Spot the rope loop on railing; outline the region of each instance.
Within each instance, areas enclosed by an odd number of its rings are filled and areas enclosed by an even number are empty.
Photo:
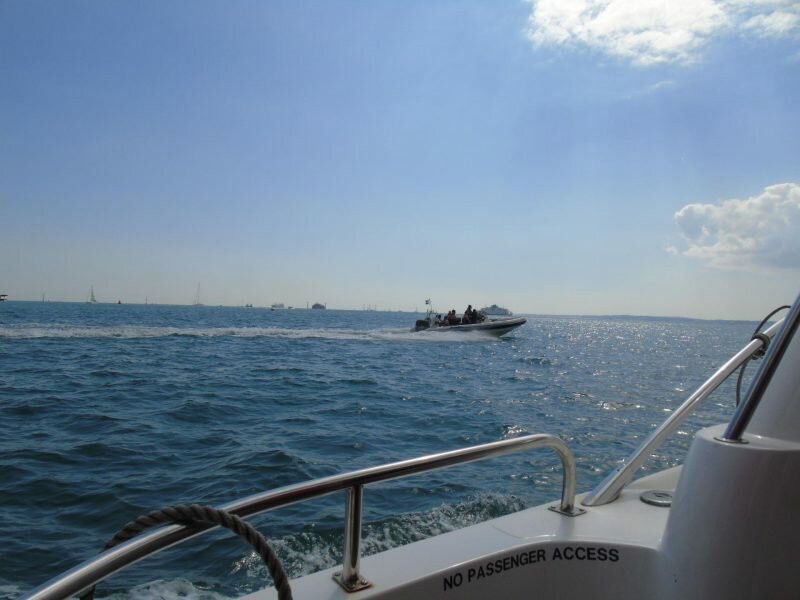
[[[751,339],[754,340],[760,340],[763,344],[761,348],[754,354],[754,358],[760,358],[764,356],[769,346],[771,340],[768,336],[763,333],[759,332],[753,335]]]
[[[149,528],[167,523],[175,523],[183,525],[200,524],[210,524],[222,526],[232,531],[247,541],[263,560],[272,578],[280,600],[292,600],[292,595],[287,574],[275,552],[264,536],[248,523],[237,516],[224,510],[196,504],[183,504],[161,509],[139,517],[125,525],[106,545],[104,551],[112,548],[138,535]],[[80,600],[92,600],[96,586],[93,586],[80,596]]]
[[[762,342],[762,346],[752,356],[750,360],[760,359],[765,355],[770,343],[771,338],[759,330],[777,313],[782,310],[790,309],[790,305],[783,305],[776,308],[763,318],[756,328],[750,340],[758,340]],[[736,384],[735,398],[736,406],[739,406],[741,398],[741,387],[746,367],[749,361],[746,361],[740,368]]]

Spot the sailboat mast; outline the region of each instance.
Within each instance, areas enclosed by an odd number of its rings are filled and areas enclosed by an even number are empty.
[[[198,282],[195,298],[193,304],[195,306],[203,306],[201,302],[200,301],[200,285]]]

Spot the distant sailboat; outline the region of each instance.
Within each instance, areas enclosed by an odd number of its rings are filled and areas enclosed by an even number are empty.
[[[195,297],[193,304],[193,306],[203,306],[203,305],[200,301],[200,284],[198,283],[197,289]]]
[[[94,292],[92,284],[90,291],[90,295],[88,301],[87,299],[87,303],[91,303],[92,304],[97,303]]]

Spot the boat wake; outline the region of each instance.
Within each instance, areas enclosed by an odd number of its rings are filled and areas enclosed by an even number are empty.
[[[434,334],[427,332],[415,332],[405,328],[393,328],[370,330],[319,328],[300,329],[296,328],[254,327],[214,327],[192,328],[132,326],[86,326],[82,327],[51,325],[29,325],[21,327],[0,327],[0,339],[73,339],[80,338],[139,339],[176,337],[213,338],[225,337],[242,338],[328,339],[333,340],[433,342],[482,342],[497,339],[482,332],[438,332]]]

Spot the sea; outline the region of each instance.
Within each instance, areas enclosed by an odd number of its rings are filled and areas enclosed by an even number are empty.
[[[179,503],[221,504],[277,487],[395,461],[535,433],[555,434],[569,444],[577,459],[578,492],[590,490],[720,366],[750,341],[756,322],[617,316],[528,316],[527,324],[501,339],[477,333],[411,331],[418,313],[7,301],[0,308],[0,599],[15,598],[96,554],[124,524],[142,514]],[[562,475],[559,459],[545,448],[369,486],[364,492],[364,554],[371,554],[560,498]],[[100,583],[97,598],[230,598],[271,585],[265,566],[242,540],[223,530],[184,542]],[[345,498],[338,493],[261,514],[250,521],[273,545],[292,578],[341,563]],[[735,406],[735,381],[729,381],[708,398],[642,469],[642,474],[680,464],[698,428],[729,420]],[[746,386],[756,367],[745,371]]]

